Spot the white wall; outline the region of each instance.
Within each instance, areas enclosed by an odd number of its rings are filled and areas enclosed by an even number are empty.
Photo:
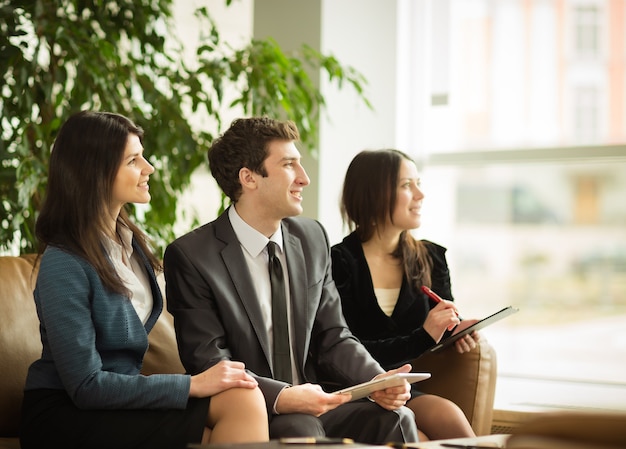
[[[321,85],[328,106],[320,125],[320,152],[319,165],[322,182],[317,188],[319,192],[319,219],[325,225],[332,243],[340,241],[347,231],[342,225],[339,209],[339,202],[344,175],[349,163],[356,153],[365,149],[392,147],[396,145],[397,90],[396,75],[398,62],[397,43],[397,2],[374,0],[324,0],[322,4],[322,24],[321,49],[323,53],[333,55],[344,64],[352,66],[366,77],[368,82],[366,94],[374,109],[369,110],[350,88],[340,89],[324,80]]]

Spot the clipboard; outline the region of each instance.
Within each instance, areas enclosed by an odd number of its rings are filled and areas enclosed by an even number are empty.
[[[437,352],[446,348],[452,345],[460,338],[473,332],[484,328],[494,323],[519,311],[519,309],[512,306],[508,306],[489,316],[479,321],[465,329],[440,341],[440,342],[427,350],[424,354]]]

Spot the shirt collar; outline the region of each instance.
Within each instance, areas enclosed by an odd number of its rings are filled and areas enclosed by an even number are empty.
[[[275,242],[279,247],[282,252],[283,250],[283,245],[282,226],[279,226],[277,230],[269,239],[245,222],[238,214],[234,206],[231,205],[228,210],[228,216],[234,231],[240,243],[249,254],[254,257],[258,256],[265,248],[270,240],[271,241]]]
[[[125,248],[129,250],[130,253],[132,253],[132,240],[133,234],[132,232],[127,226],[123,225],[119,225],[118,227],[118,231],[120,238],[123,243]]]
[[[133,233],[127,226],[118,224],[116,231],[118,235],[129,258],[133,253],[133,248],[132,243]],[[108,237],[103,240],[105,247],[109,253],[116,252],[120,252],[120,255],[122,250],[122,246],[118,240]]]

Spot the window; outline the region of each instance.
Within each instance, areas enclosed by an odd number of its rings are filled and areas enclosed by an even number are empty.
[[[584,5],[574,6],[574,47],[576,56],[583,58],[586,57],[595,57],[599,56],[600,50],[600,32],[601,28],[600,19],[600,12],[598,7],[592,4]]]
[[[599,93],[597,88],[593,87],[579,87],[574,90],[574,106],[573,110],[574,120],[574,137],[577,141],[584,142],[596,142],[599,137]]]
[[[463,316],[482,317],[510,304],[521,308],[519,313],[481,332],[498,350],[499,377],[496,403],[508,407],[592,407],[624,409],[626,402],[626,337],[621,336],[626,323],[626,124],[623,105],[626,82],[626,55],[613,55],[611,71],[598,57],[605,52],[601,35],[610,36],[609,48],[623,49],[626,38],[626,15],[617,2],[563,2],[528,2],[521,0],[503,2],[450,0],[448,105],[430,106],[424,114],[428,123],[425,136],[416,136],[416,147],[429,150],[415,156],[424,162],[424,220],[417,234],[447,246],[453,290]],[[569,36],[574,36],[575,59],[568,58]]]

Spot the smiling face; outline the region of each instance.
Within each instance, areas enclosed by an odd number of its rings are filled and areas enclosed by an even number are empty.
[[[390,221],[386,226],[392,226],[400,230],[408,230],[418,228],[421,223],[421,206],[424,195],[420,188],[421,181],[415,164],[411,161],[403,159],[399,168],[397,185],[395,193],[395,207]]]
[[[293,141],[274,140],[268,144],[268,155],[264,162],[266,176],[255,173],[258,185],[256,200],[260,202],[258,210],[268,218],[278,222],[284,218],[298,215],[302,213],[302,189],[309,184],[310,180],[301,164],[301,156]]]
[[[148,184],[149,176],[154,172],[154,168],[143,156],[143,147],[138,136],[134,134],[129,134],[121,163],[118,169],[116,177],[113,185],[111,203],[110,208],[115,218],[118,214],[120,209],[127,203],[148,203],[151,198]]]

